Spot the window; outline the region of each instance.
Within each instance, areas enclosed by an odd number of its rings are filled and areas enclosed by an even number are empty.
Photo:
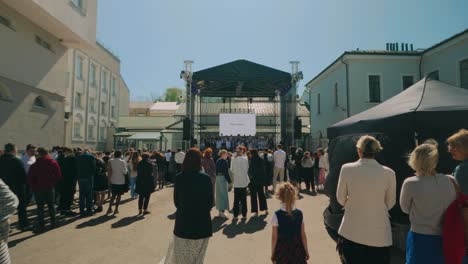
[[[468,59],[466,59],[460,62],[460,87],[467,89],[468,89]]]
[[[85,10],[86,6],[85,5],[85,0],[70,0],[71,4],[72,2],[72,7],[76,7],[74,8],[83,15],[86,15]]]
[[[12,29],[11,22],[8,18],[5,17],[0,15],[0,24],[1,24],[11,29]]]
[[[106,103],[105,102],[101,102],[101,115],[106,115]]]
[[[80,93],[76,93],[75,98],[75,107],[78,108],[82,108],[82,94]]]
[[[92,139],[96,138],[94,136],[94,125],[88,125],[88,139]]]
[[[439,71],[437,70],[432,72],[431,71],[428,75],[427,73],[427,78],[430,79],[435,80],[439,80]]]
[[[111,106],[111,117],[114,118],[115,118],[115,106]]]
[[[82,10],[84,6],[83,5],[83,0],[72,0],[73,3],[78,7],[82,8]]]
[[[320,114],[321,112],[320,98],[320,94],[317,94],[317,114]]]
[[[113,76],[111,86],[112,92],[112,96],[116,96],[116,80]]]
[[[403,89],[404,90],[413,85],[414,83],[414,78],[415,77],[407,75],[409,76],[404,76],[402,77]]]
[[[106,127],[100,127],[99,132],[100,139],[101,141],[106,139],[107,135],[106,134],[107,130],[106,132]]]
[[[377,103],[381,102],[381,93],[380,80],[380,76],[378,75],[370,75],[368,76],[369,96],[369,102],[373,103]]]
[[[44,40],[40,37],[36,35],[35,40],[37,44],[38,44],[44,48],[50,51],[53,51],[51,46],[48,42]]]
[[[11,93],[9,89],[5,86],[0,83],[0,100],[9,101],[11,101]]]
[[[335,107],[338,107],[339,105],[339,99],[338,95],[339,97],[338,83],[335,83],[334,87],[335,103]]]
[[[76,59],[76,78],[80,80],[83,80],[83,58],[81,56],[77,56]]]
[[[96,79],[96,66],[95,64],[91,64],[90,71],[90,84],[92,87],[96,87],[97,86]]]
[[[90,98],[89,105],[89,111],[92,113],[96,113],[95,102],[95,98]]]
[[[107,72],[105,71],[103,71],[102,74],[101,87],[104,92],[107,92]]]
[[[74,137],[78,137],[77,138],[81,137],[81,123],[79,121],[75,121],[77,122],[74,122]]]
[[[36,97],[33,103],[34,108],[35,107],[42,108],[46,108],[46,105],[42,98],[38,96],[39,97]]]

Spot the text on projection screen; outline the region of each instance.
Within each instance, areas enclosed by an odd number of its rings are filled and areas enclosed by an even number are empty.
[[[219,130],[220,132],[220,136],[255,136],[256,132],[256,118],[255,114],[227,114],[221,113],[219,117],[220,123],[219,121],[220,126]]]

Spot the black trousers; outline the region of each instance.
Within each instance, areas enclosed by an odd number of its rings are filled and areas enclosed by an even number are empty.
[[[339,254],[342,264],[390,264],[391,257],[390,254],[390,247],[374,247],[360,244],[349,240],[343,237],[339,237],[337,244],[337,250]]]
[[[19,222],[18,223],[20,227],[20,228],[24,228],[28,226],[29,224],[28,218],[27,215],[27,206],[28,202],[27,195],[27,189],[26,185],[20,185],[13,189],[12,190],[18,198],[19,202],[17,210],[18,210],[18,218]]]
[[[268,209],[267,207],[267,203],[264,191],[264,185],[251,184],[249,188],[250,189],[251,205],[251,212],[254,213],[258,213],[258,202],[260,205],[260,211],[263,211]]]
[[[241,210],[242,216],[245,217],[246,217],[247,213],[247,192],[246,188],[234,188],[234,202],[233,209],[234,217],[236,217],[239,215],[239,211]]]
[[[302,176],[306,185],[306,189],[309,190],[315,190],[315,182],[313,178],[313,169],[311,168],[303,168],[302,171],[303,176]]]
[[[49,190],[51,191],[44,191],[34,192],[37,206],[37,213],[38,217],[37,220],[37,224],[39,228],[43,228],[45,224],[44,223],[44,208],[46,204],[47,204],[49,212],[51,223],[54,227],[56,224],[56,220],[55,199],[55,195],[54,190]]]
[[[139,210],[143,210],[141,209],[147,210],[149,203],[151,195],[151,193],[146,193],[148,194],[139,194],[138,201],[138,206]]]

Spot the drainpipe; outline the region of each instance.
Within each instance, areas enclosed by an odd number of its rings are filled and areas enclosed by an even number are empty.
[[[347,116],[349,119],[350,115],[350,98],[349,81],[349,66],[344,60],[344,54],[341,59],[341,62],[345,65],[346,69],[346,89],[347,101],[346,99],[347,107],[346,105]]]
[[[420,58],[419,67],[419,80],[423,79],[422,78],[422,63],[424,54],[421,54]]]

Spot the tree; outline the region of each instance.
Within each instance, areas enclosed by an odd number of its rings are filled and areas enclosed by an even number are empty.
[[[177,87],[170,87],[169,89],[168,87],[162,97],[162,100],[168,102],[176,102],[180,103],[182,100],[184,96],[184,90],[181,89]]]

